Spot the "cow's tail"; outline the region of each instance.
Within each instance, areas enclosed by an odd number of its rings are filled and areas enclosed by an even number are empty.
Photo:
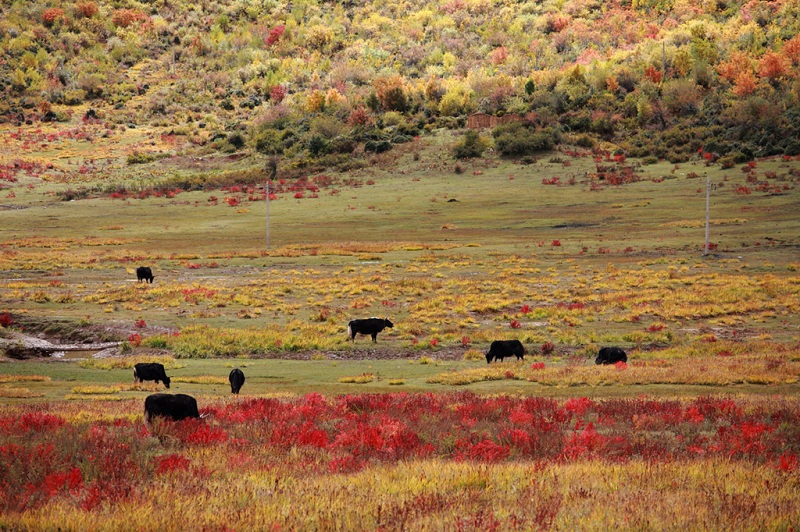
[[[352,339],[353,337],[351,324],[348,324],[347,331],[348,339]]]

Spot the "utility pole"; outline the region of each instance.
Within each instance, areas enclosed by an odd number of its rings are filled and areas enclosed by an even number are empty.
[[[265,185],[266,195],[265,202],[266,200],[266,248],[269,249],[270,247],[270,216],[269,205],[270,201],[269,196],[270,196],[269,187],[269,180],[267,180]]]
[[[266,205],[266,248],[270,249],[270,212],[269,208],[270,198],[270,181],[274,181],[277,177],[278,167],[278,154],[273,154],[268,160],[266,165],[267,175],[265,186],[266,195],[265,199]]]
[[[705,238],[704,255],[706,257],[709,253],[709,238],[710,216],[710,193],[711,189],[710,176],[707,176],[706,204]]]

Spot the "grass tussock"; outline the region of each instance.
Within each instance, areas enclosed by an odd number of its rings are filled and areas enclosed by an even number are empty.
[[[185,366],[177,361],[171,356],[155,355],[136,355],[125,357],[96,359],[90,358],[79,361],[79,366],[86,369],[101,369],[105,370],[124,369],[132,369],[138,363],[162,363],[166,369],[177,369]]]
[[[180,377],[172,377],[170,382],[177,383],[201,384],[216,385],[225,385],[230,383],[227,377],[214,376],[208,375],[200,375],[202,376]]]
[[[463,360],[468,361],[478,361],[485,360],[485,354],[477,349],[468,349],[463,356]]]
[[[66,394],[64,397],[65,400],[74,401],[94,401],[98,402],[117,401],[121,401],[125,399],[124,397],[116,395],[104,394],[92,394],[88,395],[83,393],[74,393],[70,394]]]
[[[375,378],[374,374],[370,373],[364,373],[354,376],[347,376],[339,378],[340,383],[365,384],[373,381]]]
[[[71,393],[77,395],[102,395],[104,396],[112,394],[116,394],[127,388],[120,385],[114,385],[112,386],[77,386],[72,388]]]
[[[45,393],[37,392],[33,392],[27,388],[19,387],[0,387],[0,398],[30,398],[43,397]]]
[[[51,381],[51,377],[47,376],[37,375],[0,375],[0,384],[20,382],[47,382]]]

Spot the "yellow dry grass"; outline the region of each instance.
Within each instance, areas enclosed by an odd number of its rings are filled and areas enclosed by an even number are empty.
[[[375,379],[374,374],[370,373],[364,373],[359,375],[353,376],[347,376],[339,378],[339,383],[348,383],[363,384],[371,382]]]
[[[0,397],[5,398],[30,398],[43,397],[44,393],[30,391],[28,388],[16,387],[0,387]]]
[[[37,375],[0,375],[0,384],[6,383],[25,382],[47,382],[51,381],[51,377],[47,376]]]

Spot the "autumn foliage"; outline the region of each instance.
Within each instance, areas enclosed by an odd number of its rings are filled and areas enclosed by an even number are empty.
[[[67,518],[73,514],[144,505],[166,485],[186,485],[186,489],[175,489],[171,495],[181,501],[203,483],[223,483],[233,475],[241,478],[274,470],[298,483],[305,477],[320,485],[335,484],[337,476],[431,461],[463,468],[467,479],[489,465],[501,469],[523,463],[540,471],[584,464],[601,469],[613,465],[634,470],[641,464],[662,467],[717,464],[727,470],[741,465],[795,485],[798,473],[800,405],[792,399],[737,399],[704,396],[693,400],[619,399],[595,400],[584,397],[561,400],[547,398],[483,397],[470,393],[449,394],[372,394],[326,397],[315,394],[286,399],[254,398],[232,403],[208,403],[201,410],[208,418],[175,422],[156,420],[148,431],[139,420],[116,414],[98,421],[51,404],[40,407],[4,407],[0,420],[0,509],[10,520],[57,511]],[[361,495],[360,518],[379,518],[372,497]],[[563,504],[552,506],[550,520],[572,507],[557,493],[551,494]],[[247,488],[231,482],[216,497]],[[782,509],[784,519],[799,512],[796,502]],[[442,517],[453,522],[463,517],[451,508]],[[630,508],[634,515],[644,509]]]

